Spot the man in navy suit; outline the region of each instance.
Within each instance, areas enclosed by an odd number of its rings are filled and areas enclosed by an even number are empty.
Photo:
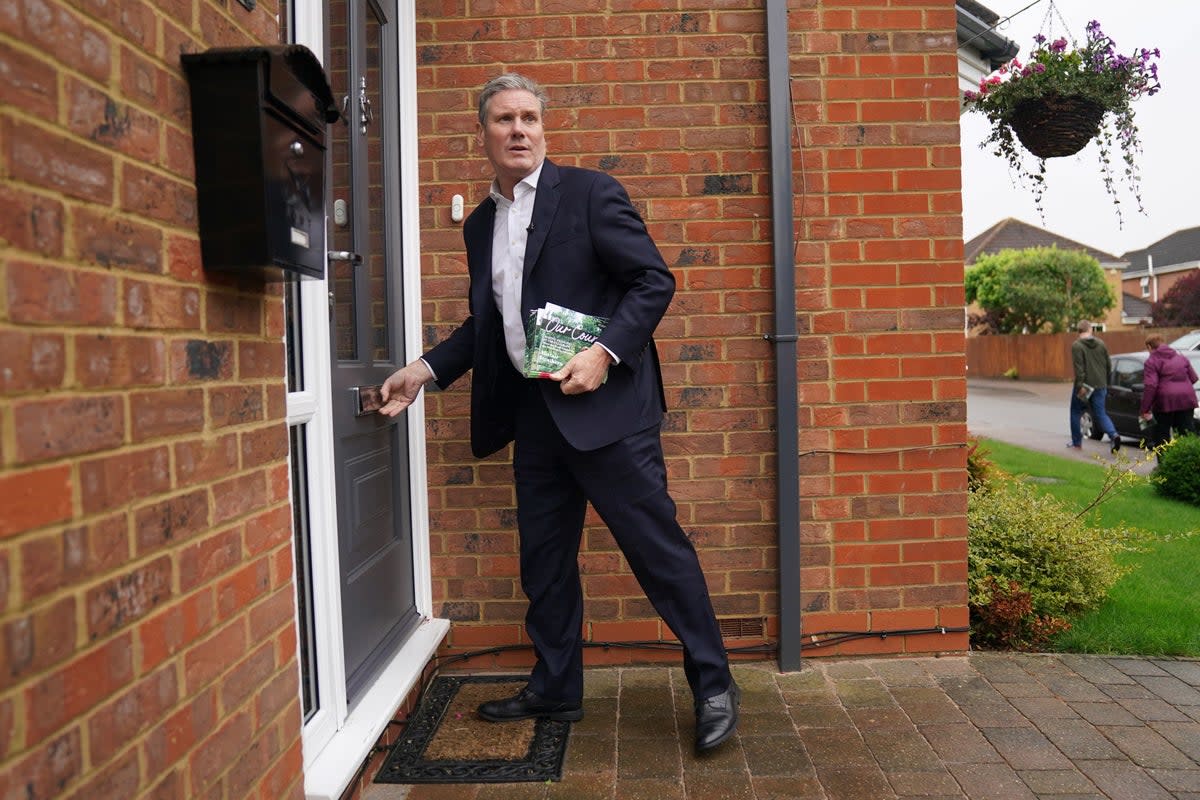
[[[477,138],[496,173],[490,195],[467,218],[463,232],[470,276],[469,317],[441,343],[388,378],[382,388],[383,415],[399,415],[429,382],[444,388],[471,369],[471,438],[473,454],[482,458],[515,441],[513,464],[516,489],[522,587],[529,601],[525,624],[537,656],[527,686],[513,697],[482,703],[478,714],[493,722],[538,717],[574,721],[582,718],[583,675],[582,648],[583,597],[577,561],[587,502],[591,503],[611,531],[648,598],[682,644],[685,673],[694,698],[697,752],[711,750],[735,733],[739,696],[695,549],[676,520],[676,507],[668,492],[660,432],[665,405],[657,352],[651,337],[674,293],[674,279],[622,186],[607,174],[546,161],[543,122],[547,96],[538,84],[519,74],[504,74],[486,83],[480,96]],[[609,320],[596,342],[544,379],[523,378],[527,314],[549,302]]]

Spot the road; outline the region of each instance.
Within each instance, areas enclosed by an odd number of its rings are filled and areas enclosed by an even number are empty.
[[[1084,438],[1082,450],[1067,448],[1070,439],[1068,411],[1071,386],[1069,382],[1016,381],[1005,379],[968,379],[968,396],[967,407],[968,429],[973,436],[986,437],[1038,451],[1089,462],[1113,460],[1107,438],[1101,441]],[[1129,458],[1140,459],[1145,455],[1130,447]],[[1146,474],[1152,466],[1144,464],[1137,472]]]

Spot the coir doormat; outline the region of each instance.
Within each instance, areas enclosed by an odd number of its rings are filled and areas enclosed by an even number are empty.
[[[570,728],[570,722],[539,719],[494,723],[479,718],[475,711],[480,703],[513,695],[526,684],[525,676],[439,676],[434,680],[375,778],[375,782],[405,784],[428,783],[488,783],[556,781],[560,779]]]

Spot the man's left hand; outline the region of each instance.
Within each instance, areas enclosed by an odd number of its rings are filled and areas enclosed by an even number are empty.
[[[613,361],[612,356],[601,345],[596,344],[576,354],[559,370],[548,375],[549,379],[559,382],[561,391],[567,395],[582,394],[596,390],[605,380],[608,368]]]

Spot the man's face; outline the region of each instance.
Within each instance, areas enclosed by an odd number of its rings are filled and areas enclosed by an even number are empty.
[[[546,149],[540,102],[531,92],[518,89],[508,89],[495,94],[488,103],[484,123],[477,128],[477,140],[492,165],[502,192],[510,196],[514,185],[533,172],[543,161]]]

